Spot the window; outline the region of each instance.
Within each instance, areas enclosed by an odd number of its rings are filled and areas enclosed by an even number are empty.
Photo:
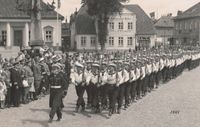
[[[114,37],[109,37],[109,46],[114,46]]]
[[[182,23],[181,21],[179,25],[180,29],[178,30],[182,30]]]
[[[187,30],[187,22],[185,22],[184,25],[184,29]]]
[[[4,45],[6,44],[7,40],[7,31],[3,30],[2,33],[2,41]]]
[[[123,47],[123,37],[119,37],[118,45],[121,47]]]
[[[114,30],[114,22],[110,22],[109,24],[109,28],[110,30]]]
[[[86,37],[81,37],[81,45],[82,47],[86,47]]]
[[[189,29],[192,30],[193,22],[191,20],[190,27]]]
[[[53,27],[49,26],[45,27],[44,26],[45,37],[45,41],[48,42],[53,42]]]
[[[133,44],[133,37],[128,37],[128,46],[132,46]]]
[[[134,23],[130,22],[128,24],[128,30],[132,30],[133,28],[133,24]]]
[[[91,37],[91,47],[95,47],[96,45],[96,37]]]
[[[119,27],[118,25],[119,29],[119,30],[123,30],[123,22],[119,22]]]

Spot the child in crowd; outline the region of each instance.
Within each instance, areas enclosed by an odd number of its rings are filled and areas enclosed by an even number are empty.
[[[6,94],[7,90],[6,85],[2,79],[0,79],[0,108],[3,109],[4,109],[5,105]]]

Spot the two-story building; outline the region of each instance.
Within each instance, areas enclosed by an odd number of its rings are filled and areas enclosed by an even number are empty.
[[[154,47],[155,45],[156,38],[156,34],[154,26],[154,22],[153,21],[145,12],[139,5],[135,4],[133,5],[125,5],[126,8],[132,12],[134,12],[136,15],[136,45],[137,49],[150,48]]]
[[[198,3],[176,17],[174,18],[175,26],[174,36],[176,39],[176,43],[178,44],[189,45],[194,44],[199,44],[200,38],[200,2]]]
[[[169,45],[173,40],[174,26],[174,22],[173,18],[171,14],[168,14],[170,15],[163,16],[159,19],[158,20],[154,25],[155,27],[157,37],[156,42],[157,47],[159,45]]]
[[[26,12],[20,11],[16,9],[16,0],[1,0],[0,3],[0,49],[1,47],[5,47],[8,49],[15,49],[15,48],[19,49],[20,46],[29,46],[29,43],[31,35],[31,20],[30,16]],[[61,23],[64,18],[64,17],[59,14],[58,21],[57,20],[57,12],[55,11],[47,11],[48,7],[47,6],[43,1],[42,4],[42,13],[41,11],[42,18],[41,25],[42,29],[42,33],[43,39],[46,45],[53,46],[61,46]]]
[[[135,44],[136,24],[136,15],[132,12],[128,10],[124,7],[122,11],[119,15],[119,12],[114,14],[109,17],[108,30],[107,43],[106,41],[105,46],[106,50],[110,50],[117,49],[121,50],[130,49],[135,49]],[[98,30],[97,32],[95,25],[95,19],[87,14],[87,6],[85,5],[86,6],[82,6],[75,16],[75,20],[71,23],[72,45],[71,43],[72,48],[79,50],[88,49],[86,50],[91,50],[100,49],[100,44],[96,45],[97,40],[98,42],[97,35]]]

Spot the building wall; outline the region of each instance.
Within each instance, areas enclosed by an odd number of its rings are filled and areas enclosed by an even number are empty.
[[[70,41],[71,39],[71,45],[70,43],[71,49],[76,49],[76,42],[77,44],[76,39],[76,33],[75,22],[74,22],[70,24],[72,25],[70,27],[71,31],[71,37]]]
[[[175,20],[175,27],[174,34],[178,43],[187,44],[195,43],[199,42],[200,36],[200,18],[189,18],[191,19],[187,19]]]
[[[161,44],[169,44],[169,39],[172,38],[173,38],[174,28],[172,27],[163,27],[165,28],[160,27],[156,27],[156,33],[157,39],[156,37],[156,42],[158,45]]]
[[[12,20],[2,21],[0,24],[0,42],[2,39],[2,31],[6,31],[7,33],[7,38],[6,47],[13,47],[14,45],[14,32],[15,30],[19,30],[22,31],[22,42],[21,42],[23,46],[28,46],[30,39],[30,37],[29,32],[31,28],[30,21],[31,20],[21,20],[15,19],[17,20]],[[53,46],[61,46],[61,19],[58,23],[58,26],[57,24],[57,20],[42,20],[42,35],[44,40],[45,36],[44,32],[45,32],[43,28],[47,26],[49,26],[53,27]]]
[[[110,16],[108,26],[108,32],[107,41],[105,44],[105,49],[108,50],[116,50],[114,49],[122,50],[135,49],[135,45],[136,41],[135,37],[136,31],[136,15],[133,13],[125,9],[124,8],[120,16],[118,13],[117,13]],[[76,47],[77,50],[81,50],[85,49],[90,50],[95,50],[96,48],[100,49],[100,45],[97,46],[99,47],[91,46],[91,37],[96,37],[96,41],[98,41],[97,36],[95,35],[76,35],[75,29],[75,25],[73,23],[71,26],[71,42],[72,42],[71,46],[74,47],[72,46]],[[81,37],[85,37],[87,38],[86,41],[87,44],[85,46],[81,46]],[[114,45],[110,45],[109,40],[110,37],[112,37],[114,41]],[[132,45],[128,45],[128,38],[132,37]],[[122,37],[123,39],[123,45],[119,45],[119,38]],[[119,29],[119,23],[123,23],[123,29]],[[132,29],[128,29],[128,25],[129,24],[133,24],[129,26],[132,26]],[[115,28],[111,28],[110,23],[113,23],[113,27]],[[74,39],[75,37],[75,41]]]
[[[60,19],[57,23],[57,20],[42,20],[41,24],[42,22],[42,30],[43,40],[45,38],[44,29],[44,27],[49,26],[53,27],[53,46],[59,46],[60,47],[62,43],[61,42],[61,33],[62,35],[61,31],[62,27],[61,29],[61,21]]]
[[[145,48],[146,49],[151,48],[155,46],[156,39],[156,35],[136,35],[136,47],[139,49],[144,49]]]
[[[97,35],[76,35],[75,42],[77,42],[76,45],[76,49],[79,50],[85,50],[83,49],[91,50],[95,50],[96,49],[95,45],[91,45],[91,38],[93,37],[97,39],[96,36]],[[86,42],[84,46],[82,45],[81,44],[81,38],[83,38],[83,36],[86,40]],[[98,45],[98,49],[100,49],[100,45]]]
[[[136,31],[136,15],[134,13],[126,12],[126,10],[124,10],[124,13],[122,15],[116,14],[111,17],[110,16],[109,23],[114,23],[114,29],[111,29],[108,23],[108,30],[109,30],[107,39],[106,48],[109,50],[115,49],[124,50],[131,49],[135,49],[136,37],[135,39]],[[109,37],[114,37],[114,45],[109,45]],[[120,46],[119,43],[119,37],[123,37],[123,46]],[[132,37],[132,45],[128,45],[128,37]],[[121,29],[123,30],[119,29],[119,23],[122,22],[123,22],[123,27],[125,28]],[[128,29],[128,23],[132,23],[132,29]]]

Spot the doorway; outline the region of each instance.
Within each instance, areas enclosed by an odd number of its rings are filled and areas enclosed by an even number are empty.
[[[21,48],[23,39],[23,34],[22,30],[14,30],[14,46],[20,46]]]

